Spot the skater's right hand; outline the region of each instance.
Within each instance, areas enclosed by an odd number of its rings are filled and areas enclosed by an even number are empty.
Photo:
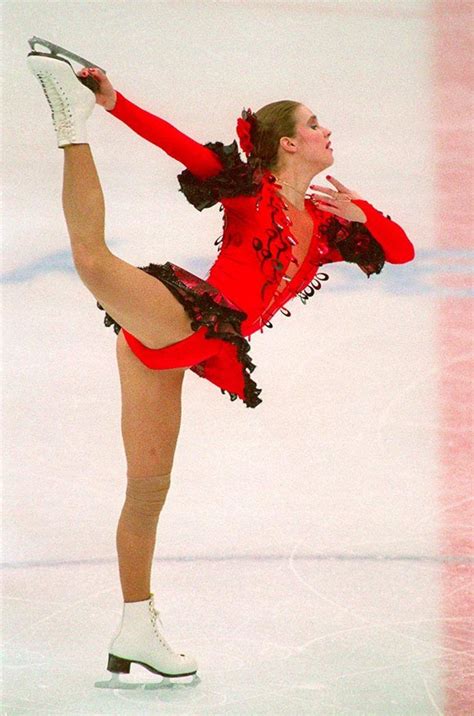
[[[117,98],[115,90],[105,74],[97,68],[85,68],[76,75],[81,78],[91,77],[95,79],[99,86],[98,90],[94,92],[96,96],[96,103],[111,111],[115,106]]]

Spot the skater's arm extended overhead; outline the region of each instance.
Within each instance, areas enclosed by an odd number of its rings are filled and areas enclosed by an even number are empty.
[[[183,164],[196,176],[200,179],[206,179],[219,173],[223,167],[217,155],[210,149],[204,146],[177,129],[170,123],[142,109],[125,98],[120,92],[116,91],[117,99],[114,109],[107,111],[122,121],[143,138],[164,150],[167,154]]]

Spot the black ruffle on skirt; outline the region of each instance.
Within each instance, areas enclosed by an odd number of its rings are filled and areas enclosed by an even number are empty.
[[[155,264],[151,263],[147,266],[138,268],[163,282],[170,291],[183,306],[191,321],[191,330],[196,331],[203,326],[209,328],[205,338],[219,339],[236,346],[238,360],[243,374],[244,384],[244,395],[242,396],[221,387],[222,394],[228,393],[232,401],[240,397],[248,407],[255,407],[263,401],[258,397],[261,391],[250,376],[256,367],[249,355],[250,345],[241,332],[241,325],[248,315],[230,303],[217,288],[186,270],[170,262],[164,264]],[[206,369],[206,360],[189,368],[196,374],[213,382],[212,377]],[[105,327],[113,326],[116,334],[120,333],[121,327],[106,311],[104,319]],[[105,310],[98,301],[96,306],[101,310]]]

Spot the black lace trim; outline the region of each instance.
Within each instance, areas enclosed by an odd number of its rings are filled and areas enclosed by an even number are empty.
[[[298,295],[304,306],[310,297],[311,298],[314,295],[316,290],[320,290],[322,286],[322,282],[329,280],[329,274],[322,272],[317,272],[311,281],[306,285],[304,289],[299,292]]]
[[[290,232],[289,223],[282,208],[283,200],[276,195],[275,178],[268,172],[260,188],[256,204],[257,211],[265,215],[266,219],[264,223],[266,227],[264,237],[258,236],[253,237],[252,246],[259,260],[261,273],[266,280],[261,287],[260,295],[263,303],[271,299],[275,287],[281,280],[287,253],[290,252],[290,260],[298,266],[298,260],[292,256],[291,246],[296,243]]]
[[[114,330],[114,332],[118,335],[121,329],[121,327],[106,311],[104,319],[104,325],[107,327],[113,326]],[[99,309],[103,311],[105,310],[102,305],[98,302],[96,304]]]
[[[330,248],[336,248],[340,253],[345,261],[357,264],[369,279],[372,273],[379,274],[385,263],[385,254],[383,248],[361,222],[348,222],[347,226],[335,217],[330,217],[327,222],[322,223],[319,229],[320,233],[326,237],[327,243]]]
[[[152,263],[145,267],[137,267],[143,271],[162,281],[182,305],[190,318],[192,331],[196,331],[202,326],[208,326],[207,338],[217,338],[236,345],[238,362],[242,365],[244,379],[244,403],[249,407],[255,407],[263,401],[259,397],[261,390],[250,376],[256,367],[249,355],[250,345],[241,333],[241,322],[247,318],[247,314],[224,304],[226,300],[215,287],[174,264],[168,262],[162,265]],[[108,327],[113,325],[115,333],[119,333],[121,327],[106,311],[104,323]],[[204,362],[189,368],[201,377],[206,377]],[[221,389],[222,394],[228,393],[232,401],[238,398],[237,394]],[[97,308],[105,310],[98,301]]]
[[[225,145],[221,142],[210,142],[204,145],[212,150],[219,158],[224,168],[218,174],[203,180],[192,174],[189,168],[180,173],[177,178],[180,184],[180,190],[191,204],[200,211],[213,206],[222,198],[256,195],[260,182],[254,183],[254,169],[248,164],[241,160],[236,139],[229,145]]]

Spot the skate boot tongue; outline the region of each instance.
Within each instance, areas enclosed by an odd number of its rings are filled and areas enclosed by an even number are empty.
[[[164,628],[161,618],[159,610],[156,609],[154,602],[153,595],[150,596],[149,602],[149,606],[152,623],[154,628],[157,628],[156,623],[157,619],[162,629]],[[161,640],[166,646],[171,653],[173,651],[167,642],[161,634],[160,636]]]

